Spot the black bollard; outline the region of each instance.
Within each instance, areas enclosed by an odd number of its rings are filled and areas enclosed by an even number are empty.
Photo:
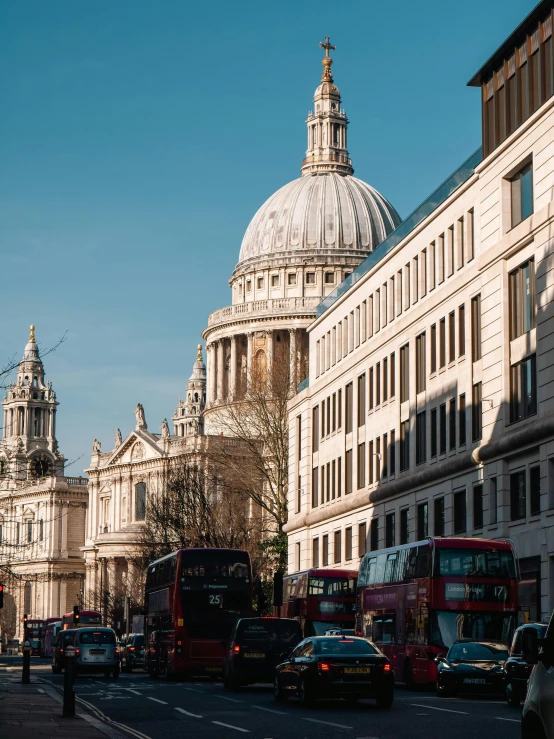
[[[75,702],[74,679],[74,662],[75,650],[72,646],[66,647],[65,656],[64,687],[63,702],[63,717],[75,717]]]
[[[24,643],[23,652],[22,684],[30,684],[30,666],[31,654],[32,648],[30,643],[27,639]]]

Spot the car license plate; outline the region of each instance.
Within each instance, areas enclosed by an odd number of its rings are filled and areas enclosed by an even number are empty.
[[[96,655],[100,655],[105,654],[105,650],[90,650],[90,654]]]
[[[464,684],[485,684],[486,680],[482,678],[466,678],[462,680]]]
[[[208,672],[216,672],[220,673],[222,670],[222,668],[218,667],[207,667],[204,669]]]
[[[265,653],[245,653],[244,656],[246,658],[254,658],[256,659],[265,658]]]
[[[343,671],[347,674],[370,674],[371,670],[369,667],[345,667]]]

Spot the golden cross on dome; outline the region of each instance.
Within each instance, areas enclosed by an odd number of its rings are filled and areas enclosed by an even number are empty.
[[[201,360],[203,359],[202,354],[202,346],[203,345],[199,344],[197,346],[197,360]]]
[[[333,80],[331,72],[331,66],[333,63],[333,61],[329,54],[329,50],[335,50],[337,46],[330,44],[330,37],[325,37],[325,43],[321,42],[320,41],[319,46],[325,49],[325,56],[322,61],[324,67],[324,71],[322,77],[322,81],[327,82],[332,82]]]
[[[29,342],[35,342],[35,326],[33,325],[30,326]]]

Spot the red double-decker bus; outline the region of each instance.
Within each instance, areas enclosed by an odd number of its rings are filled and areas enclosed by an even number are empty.
[[[74,611],[65,614],[62,618],[62,626],[63,630],[72,629],[87,626],[100,626],[102,623],[102,616],[100,612],[92,610],[81,610],[77,621],[76,623]]]
[[[145,667],[151,675],[164,674],[168,676],[186,676],[204,674],[215,676],[222,674],[225,642],[229,637],[238,618],[252,616],[252,579],[250,557],[246,551],[230,549],[191,549],[180,550],[150,564],[147,572],[145,594]]]
[[[508,644],[517,623],[519,569],[512,542],[466,538],[429,538],[423,541],[368,553],[363,558],[359,572],[356,617],[356,632],[371,639],[391,660],[397,678],[409,684],[428,684],[436,681],[436,656],[445,652],[455,640],[462,638],[491,641]]]
[[[40,655],[42,648],[44,633],[44,620],[28,617],[24,625],[24,642],[28,640],[31,647],[31,655]]]
[[[328,628],[354,628],[356,600],[356,585],[358,573],[354,570],[316,568],[283,577],[283,617],[297,619],[301,624],[304,636],[323,635]]]

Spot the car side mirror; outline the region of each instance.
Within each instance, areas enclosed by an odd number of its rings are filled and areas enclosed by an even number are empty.
[[[534,628],[528,628],[523,630],[522,639],[522,658],[527,664],[534,665],[538,663],[539,659],[539,640],[537,632]]]
[[[442,662],[445,662],[445,658],[444,655],[437,655],[434,660],[434,661],[437,665]]]

